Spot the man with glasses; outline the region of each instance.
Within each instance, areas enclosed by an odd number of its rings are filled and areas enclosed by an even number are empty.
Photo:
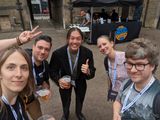
[[[136,39],[132,42],[128,44],[127,48],[125,53],[126,61],[124,64],[127,70],[128,75],[130,76],[130,80],[127,81],[123,84],[113,105],[113,120],[156,120],[160,119],[160,111],[159,113],[160,107],[160,102],[157,100],[160,100],[160,82],[154,77],[154,73],[158,65],[159,59],[159,53],[155,45],[152,44],[152,42],[143,38],[140,38]]]
[[[52,46],[52,38],[46,35],[42,35],[35,39],[34,45],[33,43],[32,49],[26,49],[26,50],[31,57],[32,63],[33,72],[34,78],[35,81],[34,81],[36,88],[36,90],[41,89],[50,89],[49,82],[49,68],[47,60],[50,51]],[[33,120],[37,120],[41,115],[42,117],[42,112],[40,107],[40,103],[38,99],[33,95],[31,97],[30,95],[28,101],[26,101],[27,105],[27,110],[31,116]]]

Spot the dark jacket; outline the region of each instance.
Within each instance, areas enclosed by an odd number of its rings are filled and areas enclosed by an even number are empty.
[[[88,48],[81,46],[80,49],[77,68],[77,72],[76,81],[75,79],[76,86],[80,86],[82,84],[86,84],[86,79],[90,79],[94,77],[95,75],[95,70],[96,70],[94,66],[93,55],[92,53]],[[58,85],[58,81],[62,76],[67,75],[71,75],[71,73],[69,63],[67,52],[67,45],[66,45],[62,47],[53,52],[52,55],[50,63],[50,76],[53,81]],[[89,59],[89,63],[90,75],[83,74],[81,71],[81,68],[82,64],[85,64],[87,59]]]

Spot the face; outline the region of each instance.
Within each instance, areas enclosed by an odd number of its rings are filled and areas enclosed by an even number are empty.
[[[80,16],[84,16],[85,15],[85,11],[81,11],[80,14]]]
[[[78,31],[73,31],[70,36],[68,40],[68,41],[69,50],[72,52],[77,52],[82,43],[83,39],[82,41],[82,37]]]
[[[99,51],[103,54],[107,55],[110,54],[113,49],[113,42],[108,41],[110,40],[105,40],[107,39],[102,37],[98,39],[97,45],[99,49]]]
[[[128,70],[127,68],[127,72],[133,82],[138,83],[144,83],[148,80],[149,80],[151,76],[154,69],[154,66],[153,66],[149,64],[147,63],[149,63],[147,59],[141,59],[133,60],[135,59],[128,58],[126,62],[130,64],[136,64],[138,66],[144,65],[144,70],[137,70],[134,65],[132,68],[133,69]]]
[[[37,42],[35,46],[34,44],[32,49],[33,49],[32,55],[33,53],[34,58],[37,62],[41,62],[46,59],[48,58],[51,47],[50,43],[43,40],[41,40]]]
[[[22,91],[26,85],[28,80],[29,74],[29,67],[27,62],[23,56],[18,52],[15,52],[9,56],[4,63],[1,68],[0,78],[1,82],[1,85],[3,93],[5,92],[14,93],[18,93]]]

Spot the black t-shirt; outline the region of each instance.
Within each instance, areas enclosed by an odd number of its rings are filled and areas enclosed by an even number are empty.
[[[40,66],[38,66],[35,64],[31,66],[34,67],[36,75],[36,78],[37,86],[42,85],[44,81],[49,84],[49,66],[47,61],[45,59]],[[30,49],[26,49],[27,52],[32,59],[32,50]],[[45,68],[45,72],[44,70]]]

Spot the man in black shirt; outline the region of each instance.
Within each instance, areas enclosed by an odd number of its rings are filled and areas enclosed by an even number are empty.
[[[46,35],[40,35],[35,41],[32,47],[32,49],[26,49],[26,50],[31,57],[33,70],[33,74],[34,76],[36,89],[50,89],[49,80],[49,72],[48,63],[46,59],[48,58],[50,50],[51,50],[52,45],[52,41],[51,37],[50,37]],[[31,97],[35,99],[31,100],[29,104],[27,104],[27,109],[29,113],[34,120],[37,120],[38,118],[38,117],[42,116],[42,112],[40,107],[40,103],[37,98],[34,95]]]

